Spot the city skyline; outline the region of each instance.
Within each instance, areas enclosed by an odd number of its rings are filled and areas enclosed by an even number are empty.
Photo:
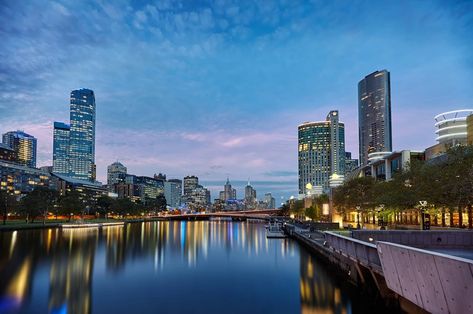
[[[106,182],[107,165],[118,159],[135,174],[144,176],[163,171],[170,178],[181,178],[190,173],[203,179],[224,181],[227,176],[244,181],[249,175],[253,182],[293,182],[294,191],[283,195],[297,194],[297,125],[308,120],[321,120],[330,109],[338,109],[346,130],[346,150],[358,156],[357,84],[362,78],[376,70],[387,69],[391,74],[393,150],[424,149],[435,144],[434,116],[441,112],[471,107],[473,74],[471,55],[472,41],[468,39],[472,18],[468,5],[460,2],[405,3],[401,6],[382,4],[298,3],[270,6],[235,3],[221,7],[216,3],[203,4],[174,8],[149,4],[107,4],[54,2],[44,6],[38,2],[26,4],[6,2],[0,12],[3,22],[1,35],[5,43],[0,50],[6,61],[1,63],[0,115],[1,133],[21,129],[38,139],[38,166],[52,165],[52,143],[53,121],[68,121],[68,92],[80,88],[90,88],[96,93],[97,113],[96,155],[98,181]],[[44,13],[40,19],[31,18],[39,6]],[[346,7],[349,14],[339,10],[341,6]],[[76,42],[75,32],[82,34]]]

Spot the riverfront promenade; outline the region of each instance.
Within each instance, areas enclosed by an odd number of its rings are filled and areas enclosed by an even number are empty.
[[[409,312],[454,313],[471,313],[473,309],[473,257],[471,253],[473,249],[473,231],[383,231],[359,230],[347,232],[332,232],[310,231],[292,224],[286,224],[285,231],[294,238],[308,247],[348,277],[351,282],[365,290],[375,291],[384,299],[391,302],[398,302],[403,309]]]

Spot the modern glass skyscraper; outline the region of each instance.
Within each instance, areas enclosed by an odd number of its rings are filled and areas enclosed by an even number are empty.
[[[330,176],[334,174],[342,176],[345,174],[345,142],[344,123],[339,121],[339,114],[336,110],[330,112],[327,116],[326,121],[314,122],[307,122],[298,126],[298,152],[299,174],[299,194],[310,194],[313,187],[322,187],[323,191],[328,191]]]
[[[3,134],[2,138],[3,144],[4,144],[11,148],[16,152],[17,158],[17,163],[30,167],[35,168],[36,166],[37,142],[36,138],[22,131],[11,131]]]
[[[69,152],[68,156],[69,160],[69,176],[73,178],[78,179],[93,181],[95,180],[95,126],[96,108],[94,92],[88,89],[72,90],[70,97],[70,129]]]
[[[361,166],[368,164],[368,154],[375,152],[392,152],[391,103],[390,90],[390,73],[386,70],[374,72],[368,75],[358,83],[358,98],[359,120],[359,157]]]
[[[60,122],[54,122],[53,141],[53,172],[59,174],[63,175],[67,175],[69,170],[68,158],[70,126],[67,124]]]

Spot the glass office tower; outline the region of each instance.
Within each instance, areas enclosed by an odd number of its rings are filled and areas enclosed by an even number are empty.
[[[70,125],[60,122],[54,122],[53,141],[53,172],[58,174],[67,175],[69,170],[68,160],[68,156],[70,135]]]
[[[3,134],[2,138],[3,144],[4,144],[12,149],[16,152],[17,160],[18,164],[24,165],[28,167],[35,168],[36,166],[37,142],[36,138],[22,131],[11,131]]]
[[[73,178],[78,179],[93,181],[95,180],[95,114],[96,108],[94,92],[88,89],[72,90],[70,97],[70,129],[69,152],[68,156],[69,160],[69,176]]]
[[[375,152],[392,152],[391,103],[390,90],[390,73],[386,70],[382,70],[371,73],[358,83],[358,89],[359,128],[359,153],[360,165],[366,165],[368,162],[368,154]]]
[[[343,176],[345,173],[345,142],[344,123],[339,121],[339,116],[338,111],[330,111],[325,121],[315,122],[307,122],[298,126],[298,153],[299,175],[299,194],[310,194],[311,187],[321,187],[324,192],[328,192],[330,175],[336,174]]]

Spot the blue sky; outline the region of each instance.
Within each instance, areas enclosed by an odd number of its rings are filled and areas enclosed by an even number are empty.
[[[97,130],[96,155],[99,179],[104,180],[107,165],[116,160],[125,164],[131,173],[146,175],[164,171],[170,178],[193,174],[214,184],[225,179],[261,181],[259,195],[271,190],[278,198],[297,193],[297,125],[304,121],[324,119],[329,110],[338,109],[346,127],[347,150],[357,156],[357,82],[374,70],[387,69],[391,72],[393,143],[395,149],[423,149],[434,144],[433,116],[443,111],[473,107],[473,1],[156,1],[4,1],[0,6],[0,133],[19,128],[39,138],[39,165],[52,164],[52,121],[68,121],[68,99],[70,90],[85,87],[95,90],[97,107]]]

